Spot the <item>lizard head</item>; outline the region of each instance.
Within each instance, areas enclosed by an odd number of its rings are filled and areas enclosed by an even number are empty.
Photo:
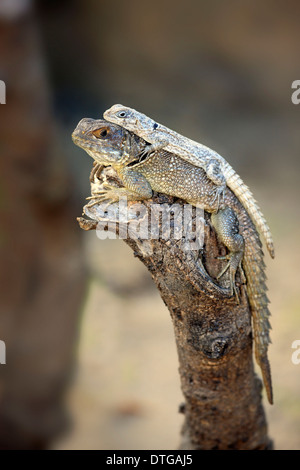
[[[122,157],[124,150],[124,146],[126,142],[126,136],[127,132],[122,127],[110,123],[104,120],[96,120],[87,118],[83,118],[78,124],[72,134],[72,139],[75,144],[85,150],[94,160],[103,165],[108,166],[118,162]]]
[[[104,112],[103,117],[108,121],[119,125],[132,132],[136,132],[147,129],[150,131],[154,130],[159,126],[154,120],[143,114],[131,108],[124,106],[120,104],[116,104]]]

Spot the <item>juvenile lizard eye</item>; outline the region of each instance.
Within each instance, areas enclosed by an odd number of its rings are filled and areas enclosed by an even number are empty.
[[[94,130],[92,133],[95,137],[101,139],[101,138],[105,138],[108,134],[109,132],[108,128],[101,128]]]
[[[118,117],[123,118],[125,118],[127,114],[126,111],[121,111],[118,113]]]

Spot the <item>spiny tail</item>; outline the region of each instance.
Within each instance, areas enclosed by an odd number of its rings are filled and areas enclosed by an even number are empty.
[[[228,186],[234,193],[243,205],[247,211],[253,222],[261,233],[265,241],[266,245],[271,257],[274,258],[275,254],[274,245],[270,229],[254,197],[249,189],[239,176],[227,162],[222,163],[222,169]]]
[[[272,405],[273,402],[272,385],[270,367],[267,355],[268,346],[271,342],[269,332],[271,328],[269,320],[270,313],[268,307],[269,300],[266,294],[267,289],[266,284],[265,264],[263,258],[262,244],[254,227],[249,221],[247,222],[245,213],[240,215],[244,219],[242,224],[240,225],[240,229],[244,227],[241,231],[245,241],[245,249],[243,261],[243,266],[247,280],[247,290],[253,321],[253,328],[255,347],[255,354],[256,360],[261,369],[263,379],[267,394],[268,400]]]

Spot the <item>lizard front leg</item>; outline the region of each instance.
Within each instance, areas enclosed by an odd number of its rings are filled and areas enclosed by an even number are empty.
[[[239,297],[236,286],[235,279],[237,270],[240,270],[242,281],[245,282],[245,276],[241,265],[244,253],[244,240],[241,234],[239,234],[239,223],[234,211],[231,208],[227,207],[226,208],[213,213],[212,212],[211,220],[219,238],[229,250],[229,254],[224,257],[219,257],[222,259],[228,259],[228,263],[218,275],[218,280],[228,269],[230,276],[230,284],[231,292],[235,294],[238,304],[239,302]]]
[[[138,154],[137,156],[140,161],[144,158],[143,157],[147,156],[154,152],[162,150],[168,145],[168,141],[166,140],[162,140],[151,144],[147,144],[143,151]]]
[[[113,203],[118,202],[120,198],[126,197],[128,201],[136,201],[152,198],[152,190],[151,186],[145,177],[131,168],[126,167],[121,169],[119,168],[116,170],[122,181],[125,187],[121,188],[113,186],[107,183],[103,184],[101,189],[93,193],[93,195],[86,199],[91,199],[95,201],[91,203],[87,206],[89,207],[104,202]]]

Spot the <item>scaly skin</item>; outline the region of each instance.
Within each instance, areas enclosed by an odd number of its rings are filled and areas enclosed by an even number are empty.
[[[247,289],[253,320],[256,359],[261,368],[269,402],[273,403],[270,369],[267,355],[268,345],[270,341],[269,332],[270,326],[268,318],[269,314],[266,292],[264,265],[262,247],[258,234],[246,210],[229,188],[224,188],[222,197],[219,201],[215,196],[216,186],[201,167],[194,165],[172,153],[162,150],[155,150],[149,154],[146,142],[122,127],[100,120],[82,119],[72,135],[73,141],[82,148],[101,165],[112,166],[120,177],[125,187],[119,188],[107,185],[92,198],[99,202],[105,201],[117,202],[121,196],[126,196],[130,200],[151,199],[153,191],[160,192],[183,199],[195,206],[200,207],[212,214],[211,219],[219,238],[229,250],[228,262],[218,278],[228,269],[231,283],[232,292],[238,300],[238,292],[235,281],[236,272],[239,268],[242,276],[245,271]]]
[[[203,145],[185,137],[166,127],[156,122],[147,116],[131,108],[117,104],[104,112],[104,118],[108,121],[119,125],[136,134],[151,144],[149,150],[158,149],[164,149],[179,156],[186,161],[197,167],[204,169],[207,175],[216,185],[216,195],[219,201],[227,184],[246,209],[252,220],[262,234],[271,257],[274,258],[275,254],[271,232],[263,215],[257,203],[249,189],[225,159],[216,152]]]

